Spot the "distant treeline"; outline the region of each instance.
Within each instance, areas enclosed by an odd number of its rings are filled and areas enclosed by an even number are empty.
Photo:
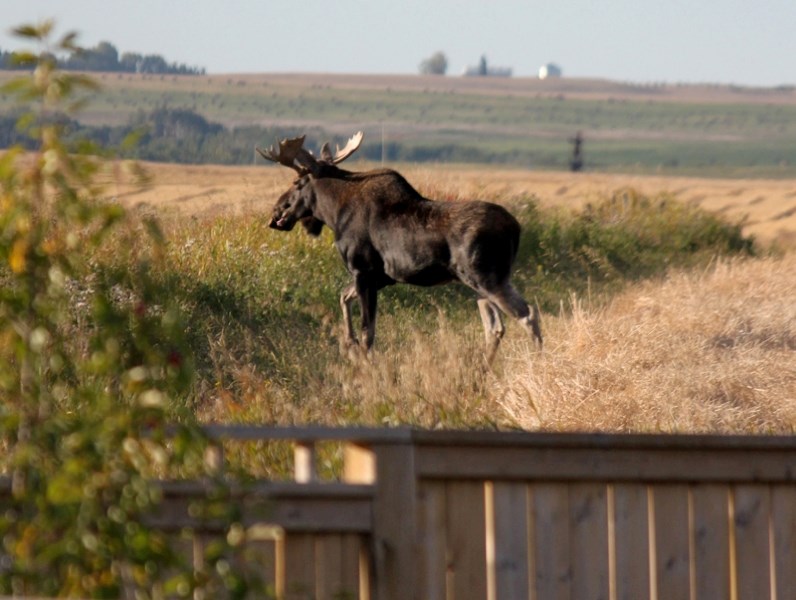
[[[72,53],[68,57],[61,59],[56,59],[59,67],[65,70],[139,73],[154,74],[205,75],[205,69],[180,63],[168,63],[162,56],[155,54],[142,55],[138,53],[126,52],[120,55],[116,47],[111,43],[103,41],[93,48],[82,49]],[[21,68],[14,59],[14,52],[0,50],[0,69],[16,69]]]
[[[119,157],[162,162],[186,163],[249,164],[254,160],[254,147],[273,144],[275,140],[294,135],[294,132],[276,128],[251,127],[225,128],[220,124],[211,122],[195,112],[185,109],[159,108],[149,112],[140,111],[132,117],[127,124],[119,126],[94,126],[86,125],[61,114],[46,117],[61,126],[63,140],[74,143],[89,141],[100,148],[113,150]],[[16,125],[22,112],[0,115],[0,149],[18,145],[28,149],[35,149],[35,140]],[[310,137],[319,139],[323,137],[322,129],[310,130]]]
[[[74,142],[89,140],[99,147],[114,149],[120,157],[151,161],[196,164],[251,164],[255,159],[254,147],[272,145],[276,140],[297,135],[295,130],[276,127],[245,126],[229,129],[220,124],[209,121],[201,115],[188,109],[163,107],[148,112],[138,111],[127,124],[119,126],[88,126],[63,115],[49,116],[62,126],[64,139]],[[364,143],[357,156],[376,161],[384,157],[388,161],[411,162],[439,161],[446,162],[512,162],[524,157],[490,154],[479,148],[449,144],[425,146],[410,146],[391,142],[383,148],[379,142]],[[34,141],[16,126],[19,114],[0,115],[0,149],[17,144],[30,149],[34,147]],[[313,149],[334,137],[319,127],[301,130],[307,135],[306,147]]]

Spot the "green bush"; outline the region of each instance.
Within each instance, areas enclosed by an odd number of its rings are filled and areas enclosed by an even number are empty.
[[[197,570],[172,549],[172,541],[163,532],[147,526],[145,517],[156,511],[161,495],[158,478],[207,476],[203,458],[207,443],[189,412],[181,410],[179,401],[192,387],[194,372],[191,350],[183,334],[185,323],[180,307],[152,274],[163,270],[164,240],[155,221],[136,222],[119,205],[102,202],[96,175],[109,164],[95,157],[97,149],[90,144],[66,145],[61,120],[49,118],[67,107],[75,91],[95,88],[91,78],[59,72],[51,54],[18,53],[14,60],[33,71],[5,85],[4,93],[16,95],[31,111],[21,115],[18,126],[38,145],[32,153],[15,146],[0,157],[0,448],[0,484],[1,594],[20,596],[120,597],[123,589],[140,597],[190,595],[195,588],[238,596],[246,589],[243,577],[213,568],[222,555],[206,556],[206,568]],[[52,24],[17,29],[24,38],[46,44]],[[70,34],[52,48],[57,51],[76,49]],[[109,264],[98,259],[111,253],[117,260]]]

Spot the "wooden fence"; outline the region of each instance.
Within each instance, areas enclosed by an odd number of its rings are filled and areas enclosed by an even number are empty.
[[[796,598],[796,437],[551,434],[350,429],[275,429],[251,427],[210,427],[213,437],[228,440],[292,439],[295,443],[297,482],[260,484],[247,491],[241,501],[268,500],[268,511],[247,516],[246,525],[254,529],[273,524],[273,564],[268,567],[282,598],[441,599],[516,599],[639,600],[720,599],[759,600]],[[314,443],[333,439],[344,443],[343,481],[319,482],[314,469]]]
[[[291,440],[295,447],[295,482],[258,482],[232,493],[232,501],[239,504],[258,568],[273,584],[282,599],[468,600],[472,599],[679,600],[683,599],[782,600],[796,599],[796,437],[553,434],[308,428],[208,427],[209,434],[228,446],[246,440]],[[199,483],[184,482],[165,486],[162,511],[153,517],[164,529],[195,525],[188,506],[201,492]],[[315,467],[315,443],[331,440],[343,444],[344,466],[340,481],[319,481]],[[197,529],[194,552],[202,546],[202,530]]]

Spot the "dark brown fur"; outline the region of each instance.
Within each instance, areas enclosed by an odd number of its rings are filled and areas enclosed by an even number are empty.
[[[374,342],[378,290],[388,285],[403,283],[426,286],[459,281],[476,291],[487,342],[487,359],[491,360],[505,331],[498,309],[519,321],[535,338],[540,345],[542,340],[537,310],[530,308],[510,283],[510,272],[519,246],[520,224],[504,207],[488,202],[441,202],[424,198],[397,172],[387,169],[358,173],[346,171],[322,161],[316,161],[311,172],[304,172],[274,205],[270,227],[290,231],[298,221],[313,235],[319,235],[324,224],[334,232],[335,244],[354,281],[342,292],[341,301],[349,342],[369,350]],[[351,303],[359,300],[361,311],[361,332],[358,340],[351,322]]]

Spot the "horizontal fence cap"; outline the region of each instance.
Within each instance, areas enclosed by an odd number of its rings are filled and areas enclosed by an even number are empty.
[[[367,445],[398,443],[428,445],[514,446],[561,448],[629,449],[736,450],[742,449],[759,450],[796,450],[796,435],[778,435],[774,436],[722,434],[675,434],[564,432],[497,431],[491,430],[426,430],[407,427],[388,428],[362,427],[228,425],[217,424],[203,425],[203,430],[212,438],[220,440],[253,441],[294,441],[298,442],[345,441]]]
[[[208,424],[201,428],[212,438],[222,440],[251,441],[276,441],[280,440],[302,442],[335,441],[348,441],[354,443],[412,443],[414,430],[410,428],[335,427],[321,426],[276,426]]]

